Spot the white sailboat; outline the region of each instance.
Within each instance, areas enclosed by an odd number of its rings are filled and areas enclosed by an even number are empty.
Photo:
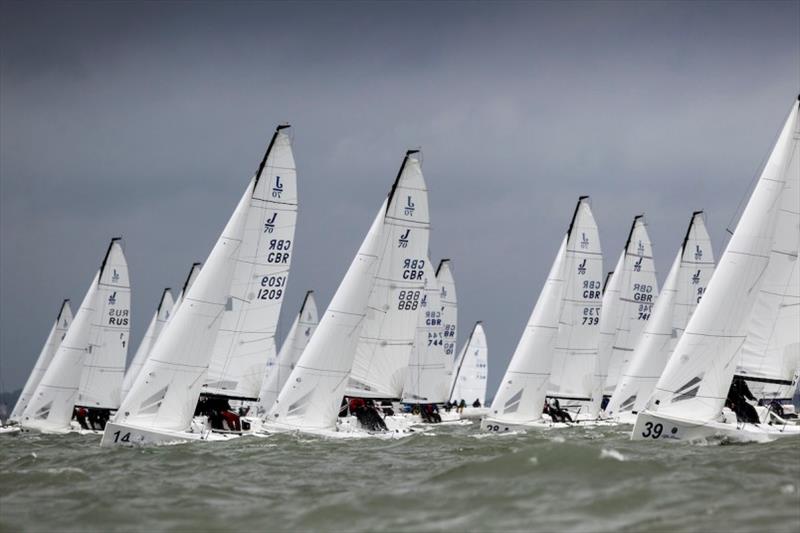
[[[689,226],[649,320],[631,358],[631,362],[614,391],[605,410],[605,416],[623,423],[633,423],[637,414],[643,409],[675,346],[704,292],[715,266],[711,242],[703,220],[702,212],[694,212]]]
[[[543,408],[546,396],[559,324],[558,320],[563,303],[564,266],[567,246],[570,236],[569,232],[563,239],[541,292],[491,405],[488,416],[482,421],[481,428],[490,431],[503,432],[519,428],[536,427],[549,428],[552,422],[543,418]]]
[[[488,371],[488,347],[482,322],[478,321],[475,325],[467,341],[464,345],[458,357],[455,372],[455,378],[450,395],[450,400],[459,403],[463,401],[470,408],[476,409],[467,414],[478,416],[485,413],[486,394]]]
[[[23,413],[20,423],[25,429],[51,433],[64,433],[70,431],[74,408],[78,406],[88,410],[92,417],[98,416],[102,425],[109,410],[117,408],[129,335],[130,321],[130,291],[127,265],[119,238],[114,238],[111,242],[102,262],[71,324]]]
[[[443,386],[447,376],[447,358],[444,348],[444,330],[442,314],[441,292],[429,258],[424,266],[425,288],[421,298],[417,321],[416,338],[410,359],[401,401],[406,404],[414,404],[423,405],[443,403],[448,399]]]
[[[230,298],[222,316],[207,374],[204,379],[202,397],[255,402],[262,387],[268,360],[276,355],[275,336],[288,278],[294,247],[294,237],[298,207],[296,169],[289,136],[278,127],[258,168],[258,183],[247,208],[243,239],[240,246],[229,294]]]
[[[643,216],[635,216],[624,249],[624,258],[620,269],[615,269],[614,280],[615,288],[618,292],[619,302],[615,313],[617,321],[613,326],[616,330],[608,364],[603,392],[603,396],[610,397],[620,378],[626,371],[637,343],[652,313],[652,309],[658,297],[658,286],[652,253],[652,245],[649,238]]]
[[[741,423],[725,403],[736,371],[743,358],[742,350],[747,343],[753,313],[776,312],[787,306],[797,306],[797,277],[785,273],[796,268],[800,243],[800,128],[798,122],[798,107],[800,103],[795,101],[776,143],[704,294],[675,348],[645,410],[638,415],[631,437],[635,440],[693,440],[719,436],[745,440],[763,440],[800,435],[800,426]],[[785,346],[789,350],[798,350],[799,344]]]
[[[593,380],[598,350],[603,261],[598,229],[590,207],[588,197],[580,197],[569,231],[564,267],[564,296],[559,318],[559,330],[557,335],[548,391],[548,397],[566,401],[563,406],[581,416],[580,412],[592,398]]]
[[[54,357],[72,321],[73,317],[68,298],[62,302],[57,318],[51,328],[45,343],[37,359],[34,367],[25,384],[14,408],[9,417],[8,422],[18,424],[37,387]]]
[[[304,299],[300,309],[282,346],[274,364],[267,372],[256,409],[257,414],[262,415],[266,414],[274,403],[285,384],[291,372],[299,360],[319,323],[318,313],[313,291],[308,291]]]
[[[263,161],[257,173],[251,180],[200,272],[152,347],[150,354],[116,416],[106,427],[101,445],[106,447],[194,440],[220,440],[231,438],[231,435],[212,433],[208,424],[193,424],[193,417],[213,353],[219,330],[224,320],[225,312],[234,309],[232,286],[240,262],[239,258],[250,217],[250,208],[283,186],[279,174],[265,171]],[[282,262],[286,255],[276,259],[277,254],[288,254],[285,243],[280,251],[276,242],[275,247],[262,250],[262,256],[270,263]],[[286,126],[279,126],[269,146],[288,143],[288,137],[282,131]],[[274,213],[258,208],[263,219],[260,226],[263,230]]]
[[[440,289],[440,299],[442,306],[443,347],[445,355],[445,378],[442,384],[442,396],[448,399],[454,375],[457,338],[457,296],[451,263],[450,259],[441,259],[436,271],[436,279]]]
[[[328,434],[336,431],[338,414],[366,323],[377,322],[377,316],[387,316],[389,309],[401,311],[402,317],[393,312],[390,317],[404,326],[409,323],[416,327],[416,316],[419,307],[429,232],[427,192],[416,151],[408,151],[393,186],[312,337],[266,418],[264,427],[269,431],[297,431]],[[387,341],[377,341],[385,347],[398,338],[386,337]],[[397,264],[401,267],[399,276],[394,273]],[[383,293],[384,297],[379,299],[377,293]]]
[[[605,385],[608,373],[609,364],[617,331],[617,325],[620,319],[622,304],[620,297],[620,289],[623,265],[625,260],[625,249],[623,249],[613,271],[608,272],[603,287],[603,291],[599,327],[598,354],[596,360],[593,380],[592,401],[589,407],[590,417],[598,418],[603,407]]]
[[[123,381],[121,396],[123,399],[127,394],[135,379],[139,373],[155,340],[170,317],[174,304],[172,294],[169,288],[165,288],[162,293],[159,303],[142,339],[126,372]]]

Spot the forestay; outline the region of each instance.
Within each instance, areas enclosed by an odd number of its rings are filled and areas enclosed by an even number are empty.
[[[137,349],[129,367],[124,375],[121,397],[124,399],[142,368],[153,343],[160,333],[164,325],[170,318],[174,303],[172,294],[169,288],[165,288],[160,299],[156,310]]]
[[[564,267],[568,235],[565,235],[560,246],[541,292],[492,403],[491,410],[491,418],[511,422],[529,422],[541,420],[552,363],[558,328],[558,318],[562,307]]]
[[[603,394],[611,395],[622,374],[626,371],[639,338],[652,313],[652,308],[658,298],[658,287],[652,252],[652,247],[643,216],[635,216],[624,250],[625,254],[621,271],[615,271],[615,277],[620,274],[619,289],[619,315]]]
[[[619,382],[606,409],[608,416],[613,417],[625,412],[636,414],[644,408],[676,344],[701,298],[714,269],[714,260],[711,242],[703,220],[702,212],[695,212],[692,216],[689,226],[649,320],[637,345],[627,370]]]
[[[581,197],[576,208],[567,243],[564,270],[564,300],[561,312],[548,394],[549,396],[579,400],[591,400],[592,385],[598,347],[600,308],[602,298],[601,289],[603,270],[603,262],[598,229],[590,207],[588,197]]]
[[[436,273],[436,279],[440,289],[440,298],[442,306],[443,347],[445,358],[446,375],[442,385],[441,397],[448,398],[453,383],[457,338],[457,297],[454,279],[452,272],[451,261],[447,259],[442,259],[439,264]]]
[[[180,431],[188,430],[199,397],[202,380],[206,373],[223,312],[230,304],[229,291],[243,235],[246,217],[255,182],[253,178],[194,282],[155,342],[143,368],[123,402],[115,418],[116,423],[163,430]]]
[[[288,278],[293,248],[297,211],[296,169],[289,136],[283,131],[287,126],[278,126],[257,172],[255,186],[249,200],[243,237],[230,290],[230,301],[223,314],[202,393],[252,400],[257,399],[263,381],[268,359],[275,356],[275,334]]]
[[[798,124],[798,105],[796,101],[787,120],[704,295],[677,344],[646,410],[663,416],[702,421],[715,420],[720,414],[741,356],[741,349],[747,337],[751,312],[756,312],[762,289],[769,290],[775,279],[766,279],[770,273],[769,264],[772,260],[797,263],[799,237],[796,222],[793,228],[783,226],[778,219],[791,215],[789,211],[796,200],[800,152]],[[780,299],[769,299],[779,303]]]
[[[299,312],[295,319],[273,366],[267,370],[263,386],[259,396],[257,411],[260,415],[266,413],[272,406],[311,338],[319,322],[316,304],[312,291],[307,291]]]
[[[447,375],[446,360],[450,358],[445,354],[444,341],[443,313],[440,289],[429,258],[424,266],[425,288],[421,298],[417,321],[416,338],[410,359],[402,399],[403,403],[417,404],[444,403],[447,399],[445,386]]]
[[[391,193],[384,224],[384,235],[376,279],[370,295],[367,313],[357,347],[347,392],[347,396],[400,399],[404,385],[411,352],[415,339],[419,306],[424,287],[424,272],[429,240],[429,224],[427,191],[419,160],[411,152],[404,160]]]
[[[43,376],[52,361],[57,350],[65,336],[73,318],[68,299],[64,299],[57,317],[51,328],[45,343],[37,359],[34,367],[25,384],[14,408],[9,417],[9,421],[20,422],[23,414]]]
[[[450,396],[450,400],[458,402],[462,400],[471,405],[477,400],[483,406],[486,401],[486,396],[488,365],[488,348],[485,333],[481,322],[479,321],[475,325],[458,358],[458,363],[455,371],[456,376]]]

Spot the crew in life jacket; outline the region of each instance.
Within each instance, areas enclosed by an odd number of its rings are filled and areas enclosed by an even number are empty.
[[[482,406],[480,401],[477,397],[476,399],[471,406],[474,408],[479,408]]]
[[[570,414],[565,410],[561,408],[557,398],[552,398],[549,402],[545,402],[543,413],[550,415],[552,422],[573,422]]]
[[[726,401],[726,405],[736,414],[738,422],[757,424],[759,423],[759,418],[757,412],[753,406],[747,402],[748,399],[754,401],[756,400],[743,378],[735,376],[731,385]]]

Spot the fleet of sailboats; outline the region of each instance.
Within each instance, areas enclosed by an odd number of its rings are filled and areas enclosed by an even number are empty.
[[[717,265],[702,211],[694,212],[660,292],[645,216],[636,215],[613,270],[605,276],[598,228],[588,196],[580,197],[528,321],[493,400],[487,405],[488,349],[483,323],[477,322],[458,352],[456,285],[450,260],[442,259],[435,270],[429,253],[430,227],[428,192],[417,150],[407,151],[389,192],[325,312],[319,317],[313,292],[308,290],[279,352],[275,340],[292,261],[298,206],[296,167],[287,125],[277,126],[260,163],[203,266],[194,263],[177,298],[166,288],[126,371],[130,334],[130,281],[121,239],[113,238],[75,316],[65,299],[3,431],[102,432],[102,447],[228,440],[249,433],[260,435],[289,431],[325,435],[408,434],[412,425],[440,421],[440,406],[462,418],[480,418],[483,431],[550,430],[576,425],[632,424],[631,438],[644,441],[722,438],[762,441],[800,435],[800,427],[788,404],[800,381],[800,277],[800,145],[799,100],[795,102],[732,236]]]

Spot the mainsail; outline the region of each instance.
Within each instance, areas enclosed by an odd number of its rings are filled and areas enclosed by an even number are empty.
[[[632,356],[630,364],[618,384],[605,411],[607,415],[613,417],[625,412],[630,412],[634,415],[643,409],[675,346],[702,296],[714,270],[714,260],[711,242],[702,217],[702,212],[694,212],[689,226],[648,322]]]
[[[658,297],[658,285],[653,260],[652,247],[643,217],[635,216],[624,250],[624,258],[621,270],[615,270],[614,277],[620,276],[619,283],[619,299],[618,320],[610,357],[604,390],[604,394],[610,395],[614,390],[621,375],[626,371],[639,338],[652,313],[652,308]]]
[[[483,406],[486,402],[486,396],[488,365],[488,348],[485,333],[481,322],[479,321],[475,325],[458,358],[458,362],[455,372],[455,378],[449,400],[459,402],[463,400],[470,406],[477,400]]]
[[[452,272],[451,261],[447,259],[441,259],[436,271],[436,279],[440,289],[440,298],[442,306],[443,347],[445,355],[445,378],[442,384],[441,395],[447,399],[450,392],[453,379],[457,339],[457,298],[455,284]]]
[[[427,260],[429,233],[428,200],[426,187],[419,160],[409,153],[404,160],[390,195],[384,225],[384,236],[376,278],[369,300],[367,315],[364,321],[356,351],[347,392],[347,396],[378,398],[400,398],[416,333],[418,309],[424,288],[424,270]]]
[[[268,358],[275,355],[275,333],[286,288],[294,245],[294,236],[297,212],[297,190],[296,169],[289,136],[283,130],[289,126],[279,126],[272,138],[256,174],[254,189],[249,199],[243,236],[230,289],[230,300],[223,313],[202,393],[255,401],[262,386]]]
[[[579,199],[568,234],[564,270],[564,298],[559,320],[559,329],[556,342],[548,395],[553,397],[590,401],[598,346],[603,261],[598,229],[589,204],[589,198],[585,196]]]
[[[773,291],[777,278],[768,278],[772,273],[770,263],[777,260],[785,265],[797,263],[799,241],[797,200],[800,171],[800,130],[798,126],[798,103],[794,102],[789,116],[703,296],[674,350],[647,406],[647,410],[660,416],[694,420],[702,422],[715,420],[719,417],[739,363],[750,326],[749,319],[756,310],[763,291]],[[791,303],[791,297],[784,299],[783,294],[792,295],[787,283],[780,291],[780,297],[766,299],[779,306],[784,301]],[[784,224],[780,221],[785,217],[794,223]]]
[[[26,427],[39,430],[61,432],[69,430],[74,406],[78,404],[93,407],[90,403],[79,403],[79,389],[95,393],[97,400],[106,400],[111,404],[115,386],[118,393],[116,365],[121,355],[123,363],[127,346],[129,322],[129,291],[127,269],[119,239],[114,238],[111,242],[99,270],[94,277],[72,322],[22,416],[21,424]],[[109,387],[102,382],[106,362],[109,366]],[[92,367],[86,367],[91,349]],[[113,298],[115,288],[118,299]],[[121,385],[121,372],[118,376]]]
[[[527,422],[541,420],[552,363],[555,344],[558,331],[558,319],[562,306],[564,265],[569,235],[565,235],[560,246],[541,292],[492,403],[491,417],[512,422]]]
[[[68,298],[62,304],[57,317],[51,328],[46,341],[27,380],[14,408],[9,417],[9,421],[19,422],[38,385],[51,362],[57,350],[65,336],[73,317]]]
[[[415,251],[428,249],[427,195],[415,151],[409,151],[388,197],[383,204],[317,328],[267,417],[267,422],[291,428],[309,430],[334,430],[337,416],[354,360],[367,314],[382,257],[395,246]],[[392,307],[407,307],[415,326],[419,292],[415,301],[413,292],[403,285],[396,292]],[[414,269],[410,268],[412,257],[400,258],[404,263],[408,259],[408,276],[420,274],[426,252],[422,251]],[[404,206],[410,206],[414,211],[418,206],[425,214],[425,222],[422,226],[413,218],[414,212],[403,217]],[[397,226],[403,220],[408,226]]]
[[[159,303],[146,331],[124,376],[121,397],[124,398],[141,370],[149,352],[153,344],[160,333],[164,325],[170,318],[174,303],[172,294],[169,288],[165,288],[162,293]]]
[[[268,369],[260,395],[257,409],[260,414],[267,413],[272,406],[311,338],[319,322],[316,304],[312,291],[307,291],[300,310],[293,323],[284,343],[281,347],[274,365]]]
[[[418,404],[443,403],[448,399],[443,385],[446,379],[447,356],[444,349],[444,330],[442,317],[443,313],[440,289],[429,258],[424,266],[425,288],[420,303],[417,324],[416,338],[410,359],[402,396],[403,403]]]

